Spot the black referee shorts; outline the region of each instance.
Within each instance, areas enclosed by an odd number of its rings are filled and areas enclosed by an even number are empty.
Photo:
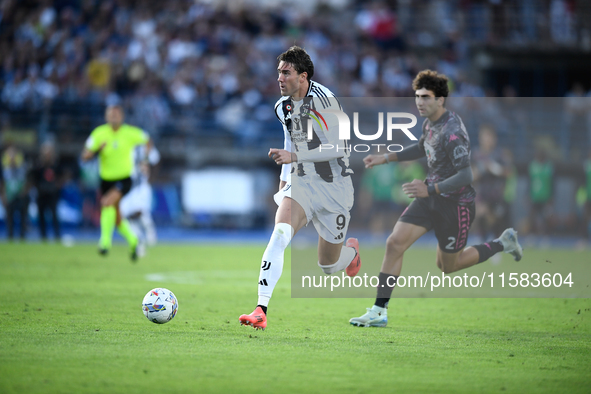
[[[100,187],[101,195],[105,195],[110,190],[114,188],[118,189],[121,192],[122,196],[126,195],[130,190],[132,185],[132,181],[130,177],[119,180],[109,181],[101,179]]]
[[[468,237],[468,232],[475,216],[475,203],[460,204],[453,200],[437,195],[424,198],[417,198],[410,204],[400,217],[399,221],[416,225],[426,228],[429,232],[433,228],[440,248],[443,252],[451,253],[455,253],[461,250],[466,246]]]

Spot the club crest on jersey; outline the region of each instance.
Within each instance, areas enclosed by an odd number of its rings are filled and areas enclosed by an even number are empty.
[[[426,142],[424,143],[424,147],[427,158],[429,164],[433,163],[435,160],[435,152],[432,146]]]
[[[468,155],[468,152],[465,146],[460,145],[454,148],[453,156],[454,154],[454,159],[458,159],[460,158]]]
[[[287,111],[291,111],[292,110],[292,106],[289,104],[287,104],[285,108],[286,108]]]
[[[310,103],[306,103],[306,102],[302,104],[300,108],[300,116],[303,117],[307,117],[310,115],[311,107]]]

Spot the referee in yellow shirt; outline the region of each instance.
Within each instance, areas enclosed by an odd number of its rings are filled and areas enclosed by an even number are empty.
[[[82,161],[87,161],[98,155],[101,194],[101,237],[99,243],[99,254],[106,255],[111,248],[113,232],[115,227],[127,241],[130,247],[132,262],[137,259],[138,238],[133,232],[127,220],[120,216],[119,203],[122,197],[130,191],[132,185],[131,176],[134,166],[132,154],[135,146],[147,144],[146,155],[148,155],[152,145],[150,137],[141,129],[124,123],[124,115],[122,107],[118,105],[107,106],[105,117],[107,123],[94,129],[87,140],[81,156]]]

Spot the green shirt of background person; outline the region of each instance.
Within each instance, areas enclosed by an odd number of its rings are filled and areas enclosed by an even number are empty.
[[[374,201],[379,201],[383,202],[392,201],[400,205],[407,205],[413,200],[404,193],[401,186],[405,183],[410,182],[414,179],[424,179],[426,175],[424,170],[421,164],[417,162],[402,162],[398,163],[394,163],[390,166],[379,166],[370,171],[365,171],[362,183],[363,188],[371,195]]]
[[[24,239],[26,234],[29,200],[29,184],[27,174],[27,167],[24,154],[18,149],[14,145],[10,145],[2,155],[1,162],[0,191],[0,199],[5,207],[6,213],[6,217],[7,235],[9,240],[13,238],[14,233],[15,215],[18,212],[20,216],[20,238]]]
[[[544,150],[539,150],[536,154],[536,158],[531,162],[529,167],[530,183],[530,197],[532,202],[537,203],[544,203],[549,201],[552,196],[554,168],[552,162],[547,159]]]
[[[376,167],[376,171],[365,171],[362,180],[362,186],[371,196],[374,201],[393,201],[393,189],[397,184],[394,171],[386,166]]]
[[[591,201],[591,159],[587,159],[584,163],[585,180],[585,184],[578,189],[576,196],[576,202],[579,207],[584,206],[587,201]]]
[[[426,175],[423,167],[419,162],[413,161],[411,162],[399,162],[394,164],[396,164],[394,168],[396,183],[392,193],[395,204],[407,206],[414,200],[405,194],[402,185],[411,182],[415,179],[425,179]]]
[[[27,170],[24,159],[24,155],[19,150],[13,146],[9,146],[2,156],[2,166],[4,185],[3,192],[3,197],[5,200],[6,205],[18,197],[26,193],[27,177]]]

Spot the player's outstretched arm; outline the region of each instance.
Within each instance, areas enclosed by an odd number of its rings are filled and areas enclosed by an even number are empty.
[[[388,163],[390,161],[395,161],[393,160],[389,160],[389,158],[386,158],[386,155],[373,155],[373,154],[365,157],[363,160],[365,167],[366,168],[370,169],[377,165],[380,165]]]
[[[440,182],[428,185],[421,180],[415,179],[412,182],[403,184],[402,187],[405,194],[412,198],[422,198],[437,194],[448,193],[470,184],[473,180],[471,167],[468,166],[461,169],[454,175]]]
[[[92,159],[96,155],[105,147],[106,143],[103,143],[99,148],[97,151],[93,151],[87,148],[84,148],[80,157],[82,162],[85,162]]]
[[[371,168],[376,165],[386,164],[391,162],[400,161],[407,161],[416,160],[421,158],[425,156],[425,153],[418,142],[407,147],[403,150],[399,152],[394,152],[386,153],[382,155],[369,155],[364,158],[364,163],[366,168]]]
[[[151,152],[154,145],[153,146],[153,141],[150,136],[146,144],[145,155],[146,161],[150,162],[149,161],[150,153]]]
[[[293,162],[297,161],[297,155],[284,149],[271,148],[268,154],[269,157],[275,161],[277,165],[289,164]]]
[[[92,159],[94,157],[95,153],[85,148],[82,152],[81,156],[81,160],[84,162],[85,162]]]

